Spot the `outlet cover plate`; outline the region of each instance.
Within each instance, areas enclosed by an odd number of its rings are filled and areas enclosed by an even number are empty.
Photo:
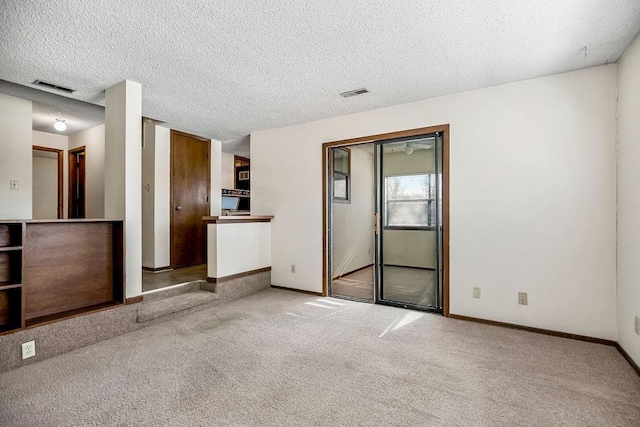
[[[33,357],[36,355],[35,342],[35,340],[33,340],[22,344],[22,358],[23,360],[28,358]]]
[[[639,335],[640,335],[640,318],[639,316],[635,316],[635,333]]]
[[[473,298],[480,299],[481,297],[481,288],[479,287],[473,287]]]
[[[518,292],[518,304],[523,305],[528,305],[528,297],[526,292]]]

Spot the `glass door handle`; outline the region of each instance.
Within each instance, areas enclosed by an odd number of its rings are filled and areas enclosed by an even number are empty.
[[[174,209],[177,211],[178,211],[182,210],[182,206],[177,205],[173,207],[175,208]]]

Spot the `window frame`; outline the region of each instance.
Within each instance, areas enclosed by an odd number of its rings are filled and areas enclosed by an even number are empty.
[[[332,201],[338,203],[351,204],[351,159],[351,149],[346,147],[333,147],[331,154],[331,187]],[[335,168],[335,154],[338,149],[346,153],[347,157],[347,166],[348,172],[336,171]],[[336,174],[345,177],[346,185],[346,197],[336,197],[335,192],[335,178]]]
[[[435,194],[432,198],[408,199],[392,200],[403,202],[401,201],[427,202],[427,208],[428,216],[431,212],[431,204],[435,204],[438,196],[438,189],[436,175],[436,171],[431,172],[417,172],[402,174],[387,175],[383,177],[385,188],[386,188],[388,178],[405,177],[425,175],[430,176],[429,180],[434,179],[436,183]],[[383,230],[396,230],[419,231],[435,231],[438,226],[437,224],[429,225],[388,225],[388,201],[386,189],[384,194],[385,198],[383,202],[384,206],[383,218]],[[434,223],[437,218],[437,212],[436,214],[436,218],[432,218]],[[442,224],[440,224],[440,228],[442,229]]]

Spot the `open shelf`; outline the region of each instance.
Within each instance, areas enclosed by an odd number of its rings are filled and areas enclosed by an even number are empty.
[[[16,247],[21,250],[22,242],[22,223],[0,223],[0,248],[7,248],[11,250]]]
[[[0,325],[0,334],[21,328],[22,318],[22,292],[21,288],[17,287],[17,288],[6,289],[0,290],[0,293],[8,297],[8,319],[6,323]]]
[[[22,283],[22,250],[17,250],[15,251],[8,251],[0,252],[0,286],[14,285]]]

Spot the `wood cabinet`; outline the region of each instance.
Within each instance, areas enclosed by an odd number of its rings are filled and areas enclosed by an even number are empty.
[[[107,220],[55,220],[51,221],[0,221],[0,334],[62,319],[124,303],[123,222]]]

